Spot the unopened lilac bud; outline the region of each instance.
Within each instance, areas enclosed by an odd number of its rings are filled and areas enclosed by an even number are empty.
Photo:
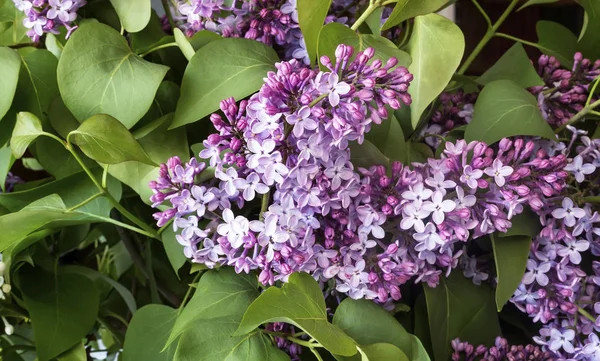
[[[236,137],[233,137],[230,142],[230,148],[235,152],[239,151],[241,149],[242,145],[242,141]]]

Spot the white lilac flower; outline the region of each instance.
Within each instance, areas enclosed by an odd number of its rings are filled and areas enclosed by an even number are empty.
[[[242,246],[244,242],[244,237],[248,234],[249,228],[249,222],[247,218],[240,216],[235,217],[231,209],[225,209],[223,212],[223,221],[225,222],[218,225],[217,230],[218,234],[225,236],[233,248],[238,248]]]
[[[577,155],[572,162],[567,165],[564,169],[572,173],[578,183],[582,183],[585,179],[585,176],[591,174],[595,172],[596,168],[593,164],[588,163],[584,164],[582,156]]]
[[[405,230],[410,230],[408,229],[414,228],[416,232],[422,232],[426,229],[423,220],[431,214],[431,212],[421,208],[417,208],[414,204],[409,203],[404,206],[402,210],[403,214],[403,217],[400,223],[400,227]]]
[[[463,169],[463,173],[460,178],[460,181],[467,184],[471,189],[475,189],[479,186],[477,180],[482,177],[483,173],[484,172],[478,169],[473,169],[471,165],[466,165]]]
[[[555,328],[550,330],[549,349],[553,351],[557,351],[562,348],[565,352],[572,353],[574,352],[574,347],[572,343],[575,337],[575,331],[571,329],[568,329],[563,332]]]
[[[245,178],[239,178],[233,181],[236,188],[242,191],[243,198],[247,201],[250,201],[254,199],[256,195],[256,193],[261,194],[265,194],[270,191],[268,186],[260,182],[260,178],[258,174],[253,172]]]
[[[423,209],[427,211],[432,212],[432,217],[433,221],[437,224],[441,224],[444,220],[446,213],[453,211],[456,207],[456,203],[451,200],[444,200],[442,191],[437,191],[433,193],[431,201],[427,201],[423,203]]]
[[[429,189],[424,187],[423,183],[419,182],[419,183],[409,187],[409,190],[402,193],[401,195],[403,199],[412,201],[416,208],[422,206],[422,202],[430,198],[433,193],[433,191]]]
[[[509,166],[504,166],[500,159],[495,159],[491,167],[486,168],[484,171],[487,175],[493,177],[496,184],[501,187],[505,185],[505,177],[510,176],[513,172],[513,168]]]
[[[565,226],[572,227],[575,225],[577,219],[584,217],[586,213],[582,208],[575,207],[573,201],[569,198],[565,197],[562,202],[562,208],[557,208],[552,212],[552,216],[558,219],[564,219]]]

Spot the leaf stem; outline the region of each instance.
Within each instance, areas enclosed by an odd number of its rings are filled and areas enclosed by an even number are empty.
[[[99,197],[105,196],[104,195],[104,193],[100,192],[101,193],[97,193],[78,204],[68,209],[67,212],[70,212],[82,207],[87,204]]]
[[[173,47],[177,47],[178,45],[174,42],[170,43],[162,44],[152,48],[149,50],[141,54],[138,55],[143,58],[144,57],[153,52],[164,48]]]
[[[566,123],[560,127],[555,130],[555,134],[557,134],[564,130],[567,126],[572,124],[582,119],[583,118],[595,108],[599,106],[600,106],[600,100],[598,100],[583,108],[581,111],[576,114]]]
[[[194,288],[192,285],[198,282],[203,272],[199,272],[194,278],[192,282],[189,286],[187,291],[178,309],[178,317],[181,313],[186,303],[190,297],[191,293]]]
[[[488,15],[478,2],[477,0],[472,0],[473,3],[480,13],[481,13],[485,20],[488,25],[488,29],[492,28],[493,26],[491,20]]]
[[[259,220],[264,220],[264,214],[267,210],[269,205],[270,199],[270,191],[263,195],[261,205],[261,209],[259,215]]]
[[[108,189],[102,186],[84,163],[67,139],[66,149],[73,155],[74,159],[78,162],[81,167],[91,180],[98,189],[103,196],[106,197],[113,206],[116,209],[125,217],[132,222],[145,231],[144,235],[148,235],[152,238],[159,239],[157,232],[122,206],[109,192]]]
[[[367,8],[356,21],[351,27],[352,30],[355,31],[362,25],[374,11],[378,8],[380,4],[378,0],[372,1],[374,0],[371,0],[368,7]]]
[[[545,47],[538,44],[515,37],[508,34],[502,33],[497,33],[493,36],[504,38],[515,41],[516,42],[536,48],[544,52],[550,52],[551,50]]]
[[[600,204],[600,196],[590,196],[588,197],[584,197],[583,200],[584,202],[589,203],[596,203]]]
[[[600,75],[594,79],[594,84],[590,92],[587,100],[585,105],[587,106],[591,103],[592,97],[595,92],[597,87],[600,82]]]
[[[589,313],[585,310],[579,306],[577,306],[578,308],[578,312],[589,320],[593,323],[597,322],[596,321],[596,319]]]
[[[463,75],[476,58],[483,49],[492,38],[496,32],[519,2],[519,0],[512,0],[504,12],[496,22],[487,30],[485,34],[481,40],[467,59],[460,68],[457,73],[458,74]]]
[[[323,361],[323,359],[319,353],[317,349],[313,348],[310,348],[310,351],[314,354],[318,361]]]

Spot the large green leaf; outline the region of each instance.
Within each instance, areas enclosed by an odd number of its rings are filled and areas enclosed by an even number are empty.
[[[193,326],[194,323],[200,320],[210,320],[223,317],[234,318],[241,318],[248,306],[258,295],[258,284],[256,276],[243,274],[238,275],[230,268],[216,270],[207,272],[201,279],[193,296],[177,320],[168,338],[167,345],[171,344],[174,341],[186,330]]]
[[[262,43],[247,39],[233,38],[229,38],[211,42],[198,50],[188,65],[183,78],[180,98],[177,107],[176,116],[171,128],[178,127],[195,121],[204,117],[214,111],[218,110],[220,101],[229,97],[233,97],[239,100],[259,90],[268,71],[274,70],[274,64],[280,60],[275,51]]]
[[[342,302],[337,309],[333,319],[333,324],[337,326],[361,345],[368,345],[380,343],[386,343],[394,345],[401,350],[405,354],[411,356],[411,360],[428,360],[427,354],[421,345],[415,342],[415,337],[407,332],[404,328],[392,315],[376,304],[371,301],[363,300],[355,300],[348,298]]]
[[[458,272],[453,272],[449,278],[440,278],[440,283],[436,288],[424,287],[426,297],[430,331],[434,355],[436,360],[448,360],[451,353],[451,341],[457,337],[474,345],[484,344],[490,347],[496,337],[501,335],[500,328],[495,306],[493,291],[488,285],[475,285],[469,280],[465,278]]]
[[[537,73],[530,60],[522,44],[516,42],[499,60],[480,77],[476,81],[484,86],[496,80],[510,80],[526,88],[535,86],[544,85],[544,83]]]
[[[171,264],[176,274],[185,263],[187,258],[185,256],[183,252],[183,248],[176,239],[176,234],[170,226],[169,228],[162,233],[162,240],[164,249]]]
[[[468,142],[476,140],[492,144],[505,137],[521,135],[538,136],[553,140],[555,136],[550,125],[546,122],[538,108],[536,98],[516,83],[508,80],[499,80],[488,84],[481,92],[475,105],[473,117],[465,132],[465,138]]]
[[[163,351],[162,350],[170,331],[174,324],[178,314],[177,310],[164,305],[150,304],[140,309],[134,314],[126,333],[122,357],[124,361],[172,361],[175,350],[175,347],[170,347]]]
[[[297,2],[299,26],[302,32],[311,63],[314,62],[315,58],[317,55],[317,46],[319,38],[319,33],[323,25],[329,9],[331,5],[332,0],[300,0]]]
[[[459,27],[451,21],[441,15],[431,14],[415,17],[413,32],[408,45],[409,52],[412,57],[412,63],[408,70],[415,76],[409,88],[413,101],[410,107],[413,129],[418,124],[422,114],[428,106],[444,89],[448,85],[462,58],[465,46],[464,37]]]
[[[378,125],[373,122],[371,131],[366,135],[366,139],[378,147],[378,148],[390,161],[399,161],[407,165],[409,161],[409,154],[408,145],[406,141],[401,126],[393,114],[389,118]]]
[[[404,352],[403,352],[397,347],[392,344],[386,343],[377,343],[371,345],[359,347],[359,352],[361,355],[361,361],[388,361],[392,360],[397,361],[409,361],[409,359]]]
[[[584,7],[587,17],[587,26],[584,27],[583,32],[580,36],[578,47],[585,57],[591,59],[596,59],[600,58],[600,2],[596,0],[580,0],[579,3]]]
[[[24,48],[19,51],[21,58],[22,65],[19,75],[19,80],[12,107],[13,111],[26,111],[34,114],[43,121],[45,118],[51,101],[59,94],[56,76],[58,61],[54,55],[48,51],[40,49]]]
[[[520,236],[528,236],[531,238],[535,238],[539,233],[542,227],[539,220],[539,216],[529,209],[525,209],[523,212],[515,216],[510,219],[511,227],[504,233],[497,233],[498,237],[508,237],[517,235]]]
[[[390,159],[383,154],[380,149],[369,140],[365,139],[361,145],[356,142],[351,142],[349,146],[351,153],[351,160],[354,165],[360,167],[368,168],[374,165],[383,165],[387,167],[390,163]]]
[[[522,280],[525,272],[527,260],[529,256],[532,239],[528,236],[495,237],[491,236],[497,275],[497,285],[495,297],[498,311],[500,312],[506,303],[512,296]]]
[[[570,69],[573,64],[573,56],[577,50],[577,37],[567,28],[559,23],[541,20],[537,22],[536,27],[538,38],[538,44],[542,47],[541,51],[548,55],[553,56],[565,67]]]
[[[73,155],[62,145],[55,140],[48,137],[41,137],[35,141],[35,150],[36,158],[46,171],[57,179],[61,179],[77,173],[81,172],[82,168]],[[80,157],[88,167],[92,167],[96,165],[96,163],[86,157],[77,149],[76,150]]]
[[[9,48],[0,47],[0,77],[2,80],[2,87],[0,87],[0,119],[3,118],[11,106],[17,86],[19,76],[19,72],[21,64],[21,59],[17,52]]]
[[[20,289],[31,318],[35,339],[37,355],[40,361],[47,361],[67,350],[82,339],[90,330],[95,323],[98,312],[99,302],[98,291],[92,281],[82,276],[63,272],[60,268],[53,275],[40,269],[27,266],[20,268],[18,276]]]
[[[306,332],[311,337],[317,341],[333,354],[344,356],[352,356],[358,352],[355,342],[339,328],[328,321],[327,316],[326,306],[320,286],[309,274],[298,272],[291,275],[288,282],[284,284],[282,288],[273,287],[269,288],[256,299],[247,310],[235,335],[242,335],[252,332],[262,324],[270,322],[284,322],[292,324]]]
[[[58,65],[58,83],[62,97],[67,107],[80,122],[97,114],[109,114],[121,122],[130,129],[149,109],[159,86],[168,69],[164,66],[148,62],[133,53],[126,41],[117,31],[106,25],[99,23],[84,23],[70,38],[64,49]]]
[[[318,53],[319,57],[326,55],[330,58],[332,62],[336,60],[335,51],[339,44],[346,44],[354,47],[355,51],[355,55],[359,52],[371,47],[375,49],[375,59],[381,59],[384,64],[389,58],[393,57],[397,58],[399,65],[407,67],[411,64],[411,58],[409,54],[401,50],[390,40],[379,35],[359,34],[342,24],[336,22],[325,25],[320,31],[318,43]],[[321,65],[321,70],[328,71],[325,67]]]
[[[149,22],[151,17],[151,0],[110,0],[111,3],[119,16],[122,25],[125,30],[131,33],[139,32],[144,29]]]
[[[193,35],[189,40],[189,41],[193,48],[194,52],[206,45],[214,41],[220,40],[223,38],[218,34],[208,30],[201,30]]]
[[[57,361],[87,361],[87,354],[83,342],[80,341],[71,348],[58,356],[57,357]]]
[[[12,1],[5,0],[3,4],[0,0],[0,46],[9,46],[31,42],[26,33],[28,29],[23,25],[23,20],[26,16],[24,12],[18,10]]]
[[[289,357],[271,343],[270,339],[258,330],[253,331],[246,335],[232,336],[239,323],[239,318],[233,317],[223,317],[210,320],[202,320],[194,322],[189,329],[182,334],[173,361],[288,361]]]
[[[190,158],[185,127],[169,130],[168,128],[173,118],[173,114],[169,114],[157,120],[159,124],[155,129],[144,136],[145,132],[135,132],[134,137],[139,134],[144,135],[137,140],[153,162],[158,163],[165,163],[169,157],[178,156],[183,160]],[[129,186],[140,195],[143,201],[148,202],[152,192],[147,183],[158,178],[158,167],[145,164],[140,162],[131,161],[115,165],[109,166],[109,173],[113,176]]]
[[[421,15],[429,14],[438,10],[450,0],[430,0],[426,1],[420,0],[399,0],[393,10],[388,19],[383,26],[381,30],[386,30],[401,23],[402,21]]]
[[[74,143],[89,157],[101,163],[108,164],[116,164],[128,161],[136,161],[152,165],[156,165],[148,156],[141,146],[123,124],[109,115],[102,114],[95,115],[84,121],[79,128],[69,134],[68,139]]]
[[[17,121],[10,141],[12,153],[17,159],[21,158],[29,146],[40,136],[46,135],[47,133],[43,131],[41,122],[34,114],[26,112],[20,112],[17,116]]]
[[[1,192],[5,192],[6,182],[7,175],[11,168],[15,160],[12,154],[11,150],[9,146],[0,147],[0,188]]]

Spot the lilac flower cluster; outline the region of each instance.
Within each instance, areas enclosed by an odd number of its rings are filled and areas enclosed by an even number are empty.
[[[522,281],[511,300],[518,308],[532,317],[535,322],[540,322],[544,325],[535,341],[562,360],[600,360],[600,341],[597,336],[600,331],[600,262],[589,260],[594,256],[600,256],[600,216],[592,204],[585,201],[587,194],[570,192],[548,200],[541,209],[537,209],[543,229],[533,242],[526,272]],[[598,195],[600,172],[596,172],[600,164],[600,139],[592,140],[581,131],[569,127],[574,133],[569,145],[561,150],[565,154],[571,154],[573,145],[578,138],[581,144],[575,148],[574,156],[564,168],[568,172],[575,188],[577,183],[586,183],[585,192],[592,196]],[[586,271],[587,265],[591,263],[591,268]]]
[[[287,353],[290,357],[290,361],[299,361],[301,360],[300,356],[302,352],[302,348],[300,345],[289,340],[287,337],[296,337],[296,330],[294,326],[286,323],[280,322],[276,322],[265,325],[265,332],[273,334],[273,339],[276,346],[280,349]],[[303,336],[298,336],[299,339],[307,336],[305,335],[301,335]]]
[[[497,336],[494,346],[488,348],[483,345],[476,347],[466,342],[462,342],[458,339],[452,340],[452,347],[454,351],[452,358],[453,361],[502,361],[506,360],[511,361],[552,361],[556,360],[556,356],[551,352],[542,350],[539,346],[529,345],[510,345],[506,339]]]
[[[440,143],[440,138],[431,135],[437,135],[446,136],[452,130],[458,127],[468,124],[471,120],[474,108],[474,104],[477,99],[477,93],[465,93],[461,88],[453,93],[442,93],[439,98],[441,105],[433,114],[427,126],[420,132],[427,144],[434,148],[438,147]]]
[[[588,98],[592,83],[597,76],[600,75],[600,59],[592,63],[589,59],[584,59],[581,53],[574,54],[574,64],[571,70],[562,69],[560,62],[553,57],[542,55],[538,61],[538,73],[546,85],[531,88],[530,90],[538,99],[538,106],[546,120],[553,125],[563,125],[577,113],[583,109]]]
[[[212,267],[218,264],[234,265],[237,272],[260,269],[260,282],[271,285],[277,280],[285,280],[293,271],[306,271],[324,279],[337,278],[341,292],[350,291],[354,297],[363,297],[368,288],[362,275],[366,262],[361,256],[376,243],[370,237],[382,238],[385,231],[380,227],[386,216],[373,208],[362,194],[361,178],[350,161],[349,141],[361,141],[373,122],[379,123],[389,115],[386,106],[396,109],[412,101],[407,92],[412,75],[393,58],[385,64],[375,58],[371,48],[357,54],[352,62],[353,48],[341,44],[336,51],[335,65],[325,56],[321,61],[330,71],[320,72],[306,68],[295,60],[276,64],[277,72],[269,73],[260,92],[238,105],[231,99],[222,102],[221,107],[226,119],[215,113],[211,119],[218,133],[208,137],[200,154],[216,170],[214,184],[194,185],[194,177],[203,170],[203,165],[193,160],[184,166],[175,158],[162,167],[160,179],[150,185],[155,193],[151,200],[157,205],[168,199],[173,207],[156,215],[160,226],[175,216],[174,226],[182,230],[178,237],[192,260]],[[234,211],[233,203],[240,209],[246,209],[245,204],[253,200],[263,194],[263,205],[258,220],[250,220]],[[200,219],[210,220],[207,226],[200,228]],[[345,233],[335,233],[339,227],[347,229]],[[272,204],[266,201],[271,193]],[[369,292],[369,299],[377,295]]]
[[[12,0],[19,11],[23,11],[26,15],[23,23],[28,30],[27,34],[34,42],[38,42],[41,36],[45,33],[59,34],[62,26],[66,27],[67,31],[66,38],[78,27],[72,23],[77,17],[77,11],[88,2],[85,0]]]
[[[180,2],[177,11],[179,15],[175,18],[183,23],[183,28],[189,37],[201,30],[207,30],[218,33],[225,37],[243,37],[259,41],[270,46],[275,46],[282,50],[285,59],[298,59],[306,64],[310,63],[303,36],[299,28],[298,15],[296,0],[243,0],[233,1],[231,5],[226,5],[224,0],[188,0]],[[360,1],[354,0],[334,0],[326,22],[346,22],[347,18],[340,15],[350,10],[355,9]]]
[[[9,172],[7,175],[5,182],[5,189],[7,193],[12,191],[15,185],[18,184],[23,183],[23,182],[20,177],[16,176]],[[0,189],[0,193],[2,193],[2,189]]]

